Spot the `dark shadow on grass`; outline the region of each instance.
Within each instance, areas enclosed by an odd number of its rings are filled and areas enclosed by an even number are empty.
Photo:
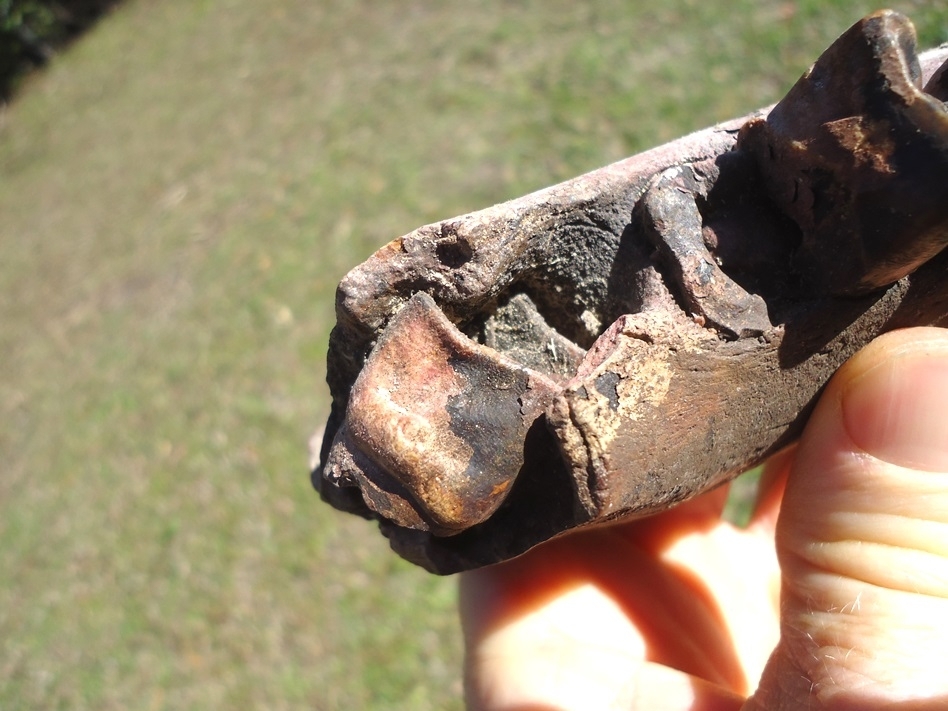
[[[15,0],[4,7],[0,4],[0,82],[0,102],[5,103],[11,99],[25,76],[47,65],[59,53],[80,37],[103,17],[121,4],[121,0]]]

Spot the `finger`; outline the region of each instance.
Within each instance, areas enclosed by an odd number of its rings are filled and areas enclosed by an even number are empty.
[[[645,693],[642,676],[635,671],[647,661],[669,666],[728,690],[721,698],[748,693],[760,675],[765,659],[777,640],[776,597],[777,568],[771,536],[750,536],[713,516],[714,527],[706,523],[719,508],[716,501],[685,516],[689,530],[672,537],[666,524],[655,537],[636,523],[584,530],[547,543],[512,561],[466,574],[461,578],[461,609],[466,645],[466,688],[475,708],[507,708],[498,700],[514,698],[559,699],[563,709],[567,698],[625,698],[631,693]]]
[[[796,446],[793,445],[782,450],[770,458],[764,466],[760,481],[752,515],[748,524],[748,528],[772,535],[775,529],[781,503],[783,498],[790,469],[796,454]]]
[[[461,613],[466,643],[465,666],[465,692],[469,709],[500,711],[539,709],[628,708],[631,701],[631,674],[644,659],[645,641],[616,600],[589,579],[583,560],[569,539],[555,540],[513,561],[464,574],[461,578]]]
[[[722,686],[660,664],[644,661],[645,643],[625,616],[625,611],[608,595],[594,585],[579,585],[533,600],[535,607],[478,637],[475,645],[469,648],[465,688],[468,709],[483,711],[584,711],[588,709],[609,709],[683,711],[738,711],[744,698]],[[462,578],[462,606],[496,593],[494,576],[473,574]]]
[[[641,580],[653,574],[659,557],[681,540],[694,536],[702,536],[721,525],[721,512],[727,496],[726,487],[721,487],[658,516],[576,531],[548,542],[511,561],[467,573],[462,576],[462,592],[468,586],[479,591],[461,611],[471,630],[494,627],[505,624],[507,620],[527,614],[544,599],[554,597],[562,590],[589,583],[601,585],[602,577],[625,576],[629,578],[621,596],[626,603],[648,585]]]
[[[655,555],[659,555],[682,539],[697,535],[706,534],[720,526],[724,509],[729,495],[729,485],[724,485],[691,499],[657,515],[630,521],[621,521],[610,528],[613,530],[621,528],[623,538],[634,540],[638,547]]]
[[[898,332],[884,336],[858,354],[833,379],[808,423],[789,479],[777,529],[777,541],[782,570],[781,640],[746,711],[810,708],[878,709],[911,702],[911,709],[948,708],[948,676],[944,671],[944,641],[948,636],[948,331],[932,328]]]

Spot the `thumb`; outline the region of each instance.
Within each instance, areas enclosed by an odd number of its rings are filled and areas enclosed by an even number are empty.
[[[781,638],[745,711],[797,709],[948,709],[948,676],[945,659],[948,636],[948,329],[926,328],[888,333],[860,352],[834,377],[808,423],[790,475],[777,527],[777,546],[782,572],[781,605]]]

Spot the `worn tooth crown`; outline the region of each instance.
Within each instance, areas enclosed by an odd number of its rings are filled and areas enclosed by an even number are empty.
[[[527,431],[559,389],[550,379],[466,338],[447,320],[428,295],[420,293],[413,296],[387,326],[352,390],[346,417],[349,445],[357,448],[369,462],[359,474],[351,474],[357,481],[369,478],[395,480],[404,490],[377,491],[367,502],[372,508],[385,510],[396,524],[448,535],[474,526],[489,517],[502,503],[523,463],[523,442]],[[406,493],[411,497],[411,506],[405,514],[400,504]],[[329,470],[337,465],[331,453]],[[346,462],[344,452],[335,457]]]

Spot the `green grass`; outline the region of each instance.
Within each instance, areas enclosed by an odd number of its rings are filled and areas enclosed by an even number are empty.
[[[0,119],[0,709],[459,709],[461,646],[454,609],[454,580],[431,577],[394,557],[371,524],[337,514],[319,502],[308,483],[306,439],[327,414],[324,361],[335,283],[381,244],[423,223],[483,207],[566,178],[777,99],[826,44],[872,6],[863,2],[667,2],[663,8],[617,1],[425,2],[200,0],[188,3],[154,3],[129,2],[28,84]],[[927,44],[948,40],[948,10],[924,3],[903,3]]]

